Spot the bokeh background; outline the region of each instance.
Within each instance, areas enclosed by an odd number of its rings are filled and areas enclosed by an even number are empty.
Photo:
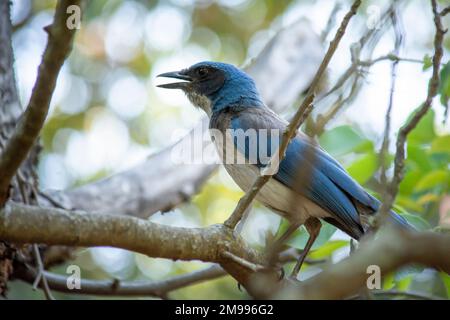
[[[61,71],[42,136],[43,149],[39,166],[40,183],[43,189],[67,189],[109,176],[137,164],[150,155],[173,143],[183,132],[187,133],[202,118],[202,113],[191,106],[182,93],[156,88],[156,75],[162,72],[180,69],[202,60],[218,60],[242,66],[255,57],[274,34],[301,18],[306,19],[312,30],[319,36],[326,27],[331,13],[337,1],[243,0],[197,0],[144,1],[94,0],[85,9],[82,28],[77,32],[73,52]],[[446,95],[450,96],[450,68],[446,67],[440,91],[440,99],[435,99],[433,109],[408,138],[407,172],[396,203],[396,208],[420,229],[444,229],[450,226],[449,164],[450,154],[450,126],[445,114]],[[362,79],[363,86],[359,93],[327,126],[320,138],[323,147],[342,162],[356,180],[375,193],[380,192],[377,154],[381,145],[390,86],[390,61],[383,61],[373,65]],[[432,56],[434,29],[429,1],[407,1],[401,12],[404,40],[399,56],[419,60],[399,63],[392,117],[392,141],[398,129],[425,98],[431,70],[427,56]],[[206,267],[205,263],[156,259],[115,248],[80,248],[74,261],[67,263],[80,265],[83,278],[132,280],[149,279],[158,280]],[[42,28],[51,23],[56,0],[13,0],[12,13],[14,32],[15,67],[22,104],[26,105],[36,78],[37,70],[46,42],[46,35]],[[233,209],[242,193],[223,169],[218,169],[191,202],[164,214],[156,213],[149,219],[160,223],[189,227],[203,226],[223,222]],[[446,299],[450,297],[450,277],[431,269],[408,268],[386,277],[383,282],[383,289],[415,290]],[[330,65],[327,82],[332,85],[350,63],[350,45],[358,40],[374,9],[384,10],[390,1],[366,1],[350,27]],[[311,258],[327,260],[321,265],[306,265],[300,277],[307,278],[317,273],[327,263],[338,261],[349,254],[349,237],[327,225],[323,230]],[[248,297],[229,276],[174,291],[170,298],[240,299]],[[244,236],[253,246],[261,247],[283,227],[282,219],[256,204],[243,231]],[[13,282],[9,294],[10,298],[43,298],[42,293],[21,282]],[[373,58],[393,51],[394,38],[393,33],[385,32],[373,51]],[[305,242],[305,230],[300,230],[289,243],[301,249]],[[351,2],[343,0],[335,20],[340,21]],[[450,40],[447,36],[443,63],[449,60]],[[57,298],[76,299],[80,296],[54,293]],[[294,105],[282,112],[287,118],[295,109]],[[65,275],[66,265],[51,270]],[[335,26],[323,42],[331,39]],[[392,142],[389,152],[396,151]],[[449,26],[448,16],[443,22]],[[439,1],[443,6],[450,1]],[[301,69],[296,76],[302,77]]]

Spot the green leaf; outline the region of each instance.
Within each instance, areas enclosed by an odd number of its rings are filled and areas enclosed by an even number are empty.
[[[431,147],[430,151],[434,153],[446,153],[450,154],[450,135],[446,135],[438,137],[432,141]]]
[[[419,169],[425,172],[426,172],[432,169],[432,165],[431,164],[429,155],[426,152],[420,145],[412,143],[409,143],[407,147],[407,159],[408,163],[409,163],[413,162]]]
[[[409,197],[414,190],[419,180],[422,178],[423,174],[420,170],[411,170],[406,172],[404,178],[401,182],[399,188],[401,195],[407,196]]]
[[[364,143],[365,143],[367,148],[367,139],[362,138],[354,129],[347,125],[343,125],[332,129],[328,131],[321,135],[319,139],[320,143],[324,149],[334,156],[338,156],[346,154],[356,149]]]
[[[410,195],[406,196],[399,195],[396,200],[396,205],[413,212],[422,212],[423,208],[418,202],[411,199]]]
[[[373,175],[377,169],[377,157],[374,153],[370,153],[363,156],[357,160],[347,167],[347,170],[352,177],[358,182],[362,184],[366,183]]]
[[[334,241],[330,241],[326,243],[316,250],[309,255],[310,258],[315,259],[320,259],[328,257],[336,250],[346,246],[349,245],[349,242],[344,240],[338,240]]]
[[[423,59],[423,71],[424,71],[430,68],[432,65],[433,64],[432,59],[430,55],[426,54]]]
[[[436,187],[436,186],[441,184],[448,183],[450,179],[450,175],[448,171],[444,170],[435,170],[431,172],[430,172],[421,178],[418,182],[414,190],[418,192],[422,191]]]
[[[332,236],[336,232],[336,228],[332,225],[327,223],[323,223],[320,233],[313,245],[312,250],[317,249],[326,243]],[[298,229],[287,243],[291,246],[298,249],[304,249],[305,246],[309,237],[309,234],[303,226],[299,230]]]
[[[434,125],[435,113],[432,109],[430,109],[408,136],[408,143],[414,142],[422,144],[423,143],[429,143],[436,137]],[[417,110],[415,110],[408,118],[410,119]]]
[[[450,299],[450,275],[447,274],[443,272],[440,273],[442,281],[444,284],[446,288],[447,294],[447,298]]]
[[[417,215],[413,214],[405,213],[398,213],[403,217],[413,226],[418,230],[421,231],[423,231],[431,229],[431,227],[429,223],[421,217]]]

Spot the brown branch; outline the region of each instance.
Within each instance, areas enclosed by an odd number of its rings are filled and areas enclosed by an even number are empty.
[[[231,230],[221,225],[215,225],[205,228],[184,228],[162,225],[132,217],[114,215],[89,213],[50,208],[44,208],[29,206],[8,202],[0,212],[0,239],[17,243],[44,243],[50,245],[83,246],[113,246],[141,253],[153,257],[166,258],[176,260],[198,260],[218,263],[239,282],[243,284],[247,283],[251,272],[238,264],[223,257],[222,252],[227,251],[241,258],[260,265],[264,264],[265,260],[263,255],[249,247],[242,239]]]
[[[202,282],[219,278],[227,275],[226,271],[222,269],[219,265],[215,264],[210,267],[180,275],[165,280],[157,281],[120,281],[116,279],[106,280],[98,280],[82,279],[80,284],[81,288],[76,290],[70,290],[67,286],[67,276],[45,271],[43,275],[47,278],[48,285],[52,290],[75,294],[80,294],[126,296],[152,296],[163,297],[172,291]],[[16,270],[14,274],[15,278],[19,279],[28,283],[33,283],[39,272],[31,268],[24,268]],[[279,262],[284,263],[298,260],[299,255],[298,250],[292,248],[281,253]],[[304,261],[308,264],[322,264],[328,261],[323,259],[311,260]]]
[[[61,292],[76,294],[82,294],[116,296],[154,296],[159,297],[164,296],[170,292],[184,287],[220,277],[226,275],[225,271],[217,265],[208,268],[177,276],[166,280],[156,281],[129,281],[107,280],[97,280],[81,279],[80,285],[81,289],[76,289],[70,290],[67,286],[67,276],[57,274],[49,272],[45,272],[46,278],[51,289]],[[15,274],[16,277],[28,283],[32,282],[37,273],[32,269],[21,270]]]
[[[80,0],[61,0],[57,6],[53,23],[48,29],[48,42],[38,71],[38,75],[29,103],[16,128],[12,135],[7,142],[5,147],[0,156],[0,205],[4,204],[7,198],[10,182],[23,161],[34,144],[44,123],[49,108],[50,102],[56,83],[59,71],[65,60],[71,50],[72,42],[76,29],[69,29],[66,25],[66,21],[68,17],[66,10],[69,5],[80,5]]]
[[[413,115],[400,130],[396,142],[396,151],[394,163],[394,176],[387,188],[386,196],[379,211],[381,216],[386,216],[388,212],[391,208],[398,192],[399,185],[403,178],[404,173],[405,149],[405,145],[408,134],[412,131],[426,114],[431,107],[433,99],[437,94],[439,85],[439,78],[440,66],[443,54],[442,44],[445,33],[437,7],[436,0],[431,0],[431,5],[434,17],[434,22],[436,31],[434,41],[433,71],[428,88],[427,98]]]
[[[387,167],[386,158],[388,154],[388,150],[390,142],[389,138],[391,125],[391,114],[393,106],[395,88],[397,76],[397,69],[399,61],[398,59],[396,60],[392,60],[391,69],[391,85],[390,89],[388,106],[385,117],[385,126],[383,139],[381,149],[379,155],[380,169],[381,167],[380,181],[382,185],[387,186],[387,175],[386,177]],[[398,24],[398,17],[396,12],[392,12],[392,21],[394,29],[395,39],[395,43],[394,52],[397,56],[403,41],[403,36],[402,31]],[[387,214],[383,214],[377,217],[378,221],[379,222],[384,219],[387,219]],[[386,193],[388,189],[384,188],[383,191],[382,199],[385,199],[387,197]],[[379,225],[382,223],[377,223]]]
[[[274,168],[278,166],[279,162],[284,158],[286,150],[291,140],[295,135],[299,127],[312,111],[316,88],[320,81],[345,32],[347,26],[351,18],[355,15],[357,10],[361,3],[361,0],[355,0],[351,7],[350,11],[344,17],[336,33],[334,38],[331,42],[327,51],[312,81],[305,98],[290,123],[285,130],[283,134],[283,138],[280,146],[278,150],[270,159],[268,167],[269,171],[274,172]],[[226,227],[234,228],[241,218],[246,209],[252,202],[262,187],[268,182],[272,175],[267,174],[263,174],[254,181],[251,187],[241,199],[230,217],[225,222]]]
[[[450,6],[447,6],[447,7],[443,9],[440,13],[440,16],[443,17],[447,15],[449,12],[450,14]]]
[[[405,231],[387,227],[379,238],[363,242],[356,252],[346,259],[329,267],[318,275],[301,283],[291,284],[271,297],[294,299],[343,299],[358,293],[359,288],[365,287],[369,276],[366,269],[371,265],[378,266],[383,276],[405,265],[415,263],[430,267],[439,268],[448,273],[450,272],[450,255],[448,255],[448,249],[450,245],[450,236],[427,232],[422,233]]]
[[[14,73],[13,65],[14,59],[11,39],[12,37],[12,32],[10,16],[10,5],[9,1],[1,1],[0,6],[0,75],[0,116],[0,144],[3,138],[2,135],[4,126],[9,123],[13,123],[19,116],[22,110],[19,101]],[[1,151],[2,146],[0,146]]]
[[[247,246],[243,240],[229,229],[219,225],[203,228],[183,228],[160,225],[136,218],[73,212],[56,209],[47,209],[8,203],[0,213],[0,238],[19,243],[30,242],[78,246],[113,246],[138,252],[154,257],[189,260],[198,260],[219,263],[224,270],[245,286],[249,293],[257,297],[262,295],[260,288],[255,288],[253,282],[260,273],[255,273],[235,262],[223,257],[223,252],[230,252],[234,255],[258,265],[264,263],[264,257],[260,254]],[[289,288],[282,294],[295,292],[295,298],[344,298],[356,293],[367,279],[367,265],[378,265],[383,275],[408,263],[417,263],[441,269],[450,273],[450,257],[447,253],[450,242],[450,236],[433,233],[412,233],[394,229],[387,229],[380,237],[372,241],[365,241],[357,251],[347,259],[324,270],[321,274],[299,285],[286,280],[278,281],[276,274],[270,273],[273,282],[263,282],[271,291],[266,297],[274,292],[278,287]],[[102,293],[111,290],[112,282],[103,282],[99,289]],[[158,281],[158,288],[153,282],[155,293],[162,294],[157,289],[166,288]],[[191,283],[190,276],[186,276],[183,286]],[[87,282],[92,293],[96,283]],[[131,286],[141,288],[136,284],[127,283]],[[128,294],[132,294],[132,288],[119,290],[130,290]],[[205,279],[197,275],[196,280]],[[179,288],[172,280],[173,287]],[[264,272],[264,281],[268,278]],[[329,279],[335,279],[330,284]]]
[[[136,218],[113,215],[101,215],[75,211],[29,206],[8,202],[3,210],[0,210],[0,238],[17,243],[44,243],[50,245],[85,246],[112,246],[134,251],[153,257],[158,257],[176,260],[198,260],[218,263],[221,267],[217,266],[201,271],[157,282],[128,282],[83,280],[82,287],[86,289],[79,292],[75,290],[69,292],[92,294],[135,295],[162,295],[176,289],[202,281],[229,274],[246,287],[254,271],[242,266],[242,261],[248,261],[250,265],[263,265],[266,260],[264,255],[247,246],[245,242],[228,228],[218,225],[202,228],[181,228],[162,225]],[[61,277],[48,272],[44,272],[50,288],[59,291],[68,291]],[[21,268],[15,276],[28,282],[34,282],[37,270]],[[296,250],[290,249],[280,254],[279,263],[297,260],[299,254]],[[224,252],[228,252],[239,258],[239,262],[232,261]],[[324,263],[324,260],[308,260],[307,263],[312,264]],[[274,270],[274,278],[279,277]],[[270,274],[271,270],[264,270]]]

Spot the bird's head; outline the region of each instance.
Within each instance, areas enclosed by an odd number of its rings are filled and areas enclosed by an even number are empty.
[[[186,93],[190,101],[196,106],[201,108],[209,115],[226,107],[236,105],[243,107],[250,106],[256,107],[264,105],[263,104],[254,82],[251,77],[241,70],[230,64],[215,62],[201,62],[179,71],[169,72],[158,75],[158,77],[174,78],[184,81],[158,85],[158,87],[170,89],[181,89]]]

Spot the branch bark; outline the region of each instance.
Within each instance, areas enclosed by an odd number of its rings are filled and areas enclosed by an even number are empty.
[[[255,273],[235,262],[222,256],[225,251],[256,264],[263,264],[265,257],[250,247],[237,235],[222,225],[216,225],[205,228],[182,228],[161,225],[131,217],[73,212],[50,208],[43,208],[7,203],[4,209],[0,211],[0,238],[17,243],[25,243],[30,242],[77,246],[113,246],[138,252],[154,257],[189,260],[198,260],[218,263],[228,273],[245,286],[251,295],[258,297],[309,299],[330,299],[347,298],[357,293],[360,287],[365,285],[368,275],[366,271],[369,265],[379,265],[382,274],[386,274],[406,264],[415,263],[440,269],[450,274],[450,257],[447,252],[450,245],[450,236],[433,233],[413,233],[388,226],[378,238],[363,242],[359,249],[348,258],[327,268],[323,272],[307,281],[301,283],[278,279],[275,272],[261,272]],[[170,284],[159,282],[136,287],[136,283],[125,283],[115,289],[123,295],[133,294],[133,290],[160,295],[182,285],[190,284],[192,280],[199,281],[205,277],[198,274],[194,276],[181,276],[171,280],[167,280]],[[111,291],[113,283],[106,281],[99,286],[88,281],[86,293],[101,294]],[[46,273],[51,287],[62,290],[62,279]],[[207,272],[210,278],[220,275],[220,271],[214,269]],[[292,258],[287,254],[286,259]]]
[[[50,102],[56,83],[59,71],[71,49],[73,37],[76,29],[69,29],[66,25],[66,21],[68,17],[66,10],[69,5],[80,5],[80,0],[61,0],[57,6],[53,23],[47,30],[48,34],[48,42],[39,68],[38,75],[29,103],[16,128],[7,142],[0,156],[0,205],[3,205],[8,196],[8,192],[11,180],[33,146],[43,126],[49,108]],[[13,72],[11,68],[8,72]]]
[[[413,130],[430,109],[432,102],[438,91],[440,75],[440,67],[443,54],[442,44],[446,30],[442,27],[441,17],[438,10],[436,0],[431,0],[431,6],[434,18],[433,20],[435,26],[434,49],[432,75],[430,80],[426,99],[414,114],[399,131],[396,143],[396,152],[394,162],[394,174],[392,180],[387,186],[387,192],[385,193],[385,197],[379,211],[381,217],[386,216],[391,208],[398,192],[399,185],[403,178],[405,161],[405,146],[408,134]]]
[[[286,299],[343,299],[357,293],[360,288],[365,286],[369,275],[366,271],[369,265],[379,266],[382,276],[407,264],[417,263],[422,265],[441,269],[450,274],[450,257],[447,252],[450,245],[450,236],[430,232],[414,233],[389,227],[384,230],[380,238],[364,242],[356,252],[348,258],[328,268],[316,276],[301,283],[295,283],[271,297]]]
[[[89,213],[78,211],[69,211],[60,209],[29,206],[8,202],[0,212],[0,239],[17,243],[44,243],[50,245],[83,246],[113,246],[156,257],[178,260],[198,260],[218,263],[240,283],[246,284],[251,272],[238,264],[223,257],[222,253],[226,251],[257,264],[264,264],[264,256],[247,245],[242,239],[231,230],[221,225],[215,225],[204,228],[185,228],[175,227],[158,224],[132,217],[114,215]]]

